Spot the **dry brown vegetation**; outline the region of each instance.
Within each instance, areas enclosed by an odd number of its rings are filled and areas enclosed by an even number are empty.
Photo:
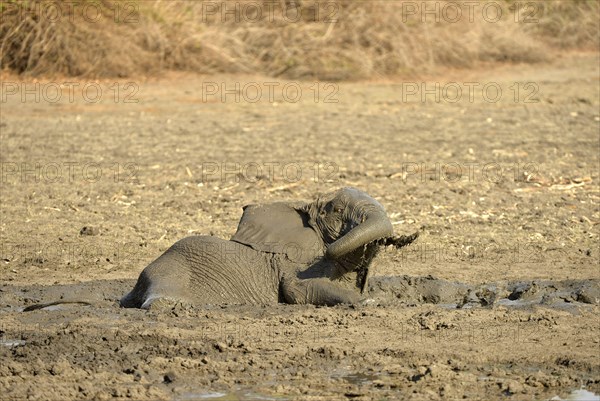
[[[59,0],[11,1],[1,2],[0,43],[2,69],[35,76],[61,74],[86,77],[120,77],[154,74],[167,70],[182,70],[203,73],[255,73],[284,78],[350,79],[431,72],[440,67],[470,68],[489,62],[536,62],[548,59],[555,52],[571,49],[599,49],[599,2],[574,0],[525,2],[502,1],[478,3],[471,11],[461,2],[428,2],[427,7],[435,13],[426,14],[421,1],[355,1],[319,2],[311,0],[242,1],[169,1]],[[497,8],[502,10],[502,17],[495,23]],[[295,18],[299,10],[302,18]],[[457,15],[457,4],[462,15]]]

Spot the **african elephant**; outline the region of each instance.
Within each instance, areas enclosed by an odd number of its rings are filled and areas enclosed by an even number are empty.
[[[381,245],[394,244],[392,225],[382,205],[362,191],[352,188],[344,188],[317,198],[311,203],[293,203],[279,202],[270,204],[245,206],[237,231],[229,241],[209,236],[196,236],[184,238],[176,243],[142,271],[133,290],[123,297],[120,302],[123,307],[149,308],[155,301],[191,304],[274,304],[281,302],[302,304],[331,305],[357,302],[367,283],[368,267]]]

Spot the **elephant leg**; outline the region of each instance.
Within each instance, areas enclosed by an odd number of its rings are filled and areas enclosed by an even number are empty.
[[[140,275],[132,291],[125,295],[120,301],[121,307],[131,308],[154,309],[164,309],[167,307],[166,303],[172,304],[179,303],[186,303],[189,298],[187,288],[189,280],[185,264],[177,254],[171,248],[145,268]]]
[[[287,303],[294,304],[308,304],[332,306],[342,303],[356,303],[360,301],[361,297],[358,291],[354,291],[343,288],[338,284],[326,278],[320,278],[300,279],[283,277],[281,281],[281,291],[284,299]]]

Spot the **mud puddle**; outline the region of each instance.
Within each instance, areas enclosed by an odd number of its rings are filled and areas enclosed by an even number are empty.
[[[557,396],[552,397],[549,401],[600,401],[600,395],[594,393],[584,389],[577,389],[579,390],[574,390],[569,394],[563,397]]]
[[[0,340],[0,346],[13,347],[25,345],[26,343],[25,341],[16,339],[8,339],[4,340]]]
[[[258,393],[249,389],[238,389],[232,392],[188,392],[174,398],[174,401],[199,401],[203,400],[218,401],[283,401],[289,400],[289,398]]]
[[[374,372],[354,372],[347,368],[342,369],[337,369],[329,376],[335,380],[341,380],[348,383],[359,386],[367,385],[371,386],[381,381],[381,379],[388,376],[380,373]]]

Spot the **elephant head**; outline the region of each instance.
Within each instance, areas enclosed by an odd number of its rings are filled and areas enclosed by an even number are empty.
[[[375,241],[393,236],[392,225],[382,205],[365,193],[355,188],[343,188],[334,192],[324,195],[309,203],[287,203],[281,202],[264,205],[252,205],[246,206],[236,234],[230,239],[250,246],[258,250],[276,253],[285,253],[289,258],[298,262],[307,263],[323,256],[335,265],[335,271],[331,274],[333,279],[339,278],[350,272],[357,272],[357,286],[362,290],[366,284],[367,268],[377,252],[378,245]]]
[[[393,227],[382,205],[377,201],[365,193],[355,188],[343,188],[339,190],[320,197],[314,202],[306,205],[304,210],[309,216],[309,224],[319,234],[326,247],[325,257],[334,263],[335,269],[332,275],[333,279],[345,276],[349,273],[356,271],[355,284],[362,292],[366,286],[369,272],[368,268],[380,248],[377,240],[393,237]]]
[[[309,224],[320,234],[323,241],[327,245],[326,258],[336,260],[376,240],[393,236],[393,227],[382,205],[365,193],[355,188],[343,188],[337,191],[328,194],[305,206],[304,210],[309,216]]]

